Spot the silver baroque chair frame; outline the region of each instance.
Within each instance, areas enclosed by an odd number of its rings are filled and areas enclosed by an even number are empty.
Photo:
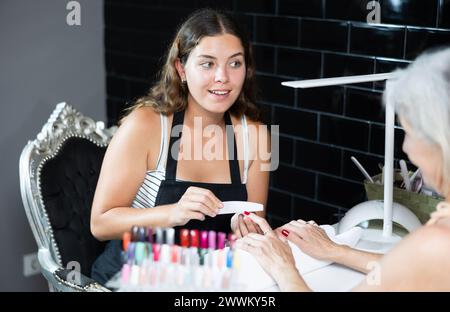
[[[23,150],[20,159],[20,185],[22,199],[29,223],[38,246],[38,258],[42,273],[47,280],[51,291],[74,291],[78,292],[101,291],[110,291],[80,272],[78,278],[73,278],[72,271],[63,267],[59,250],[54,237],[52,227],[42,199],[40,180],[40,172],[44,164],[55,156],[64,142],[69,138],[77,137],[86,139],[101,147],[106,147],[118,127],[105,128],[104,123],[100,121],[96,122],[92,119],[83,115],[68,104],[63,102],[58,104],[41,131],[33,141],[29,141]]]

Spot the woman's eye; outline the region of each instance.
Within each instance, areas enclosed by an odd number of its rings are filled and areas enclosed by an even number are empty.
[[[239,61],[233,61],[232,63],[231,61],[231,66],[236,68],[240,67],[242,63]]]

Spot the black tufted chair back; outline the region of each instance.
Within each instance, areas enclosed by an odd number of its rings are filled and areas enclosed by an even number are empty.
[[[43,201],[53,232],[54,238],[58,247],[63,266],[72,261],[77,261],[80,265],[81,273],[90,277],[91,265],[104,248],[104,243],[97,241],[90,232],[90,219],[91,207],[106,147],[98,146],[87,139],[76,137],[71,137],[64,142],[56,156],[44,163],[41,169],[41,193]]]

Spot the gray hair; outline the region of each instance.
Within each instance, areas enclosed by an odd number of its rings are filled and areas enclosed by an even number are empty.
[[[429,142],[435,144],[441,148],[443,161],[441,175],[444,188],[450,186],[450,48],[446,47],[430,52],[426,52],[421,55],[405,69],[395,71],[395,78],[389,81],[386,85],[386,89],[383,96],[383,102],[393,104],[397,114],[408,122],[414,131],[423,138]]]

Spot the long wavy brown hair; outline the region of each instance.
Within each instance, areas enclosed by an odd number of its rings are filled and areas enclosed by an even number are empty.
[[[260,110],[256,105],[254,87],[254,64],[251,45],[246,33],[239,26],[234,19],[225,13],[210,9],[201,9],[191,14],[188,18],[180,27],[167,53],[165,64],[159,74],[159,79],[146,95],[137,99],[134,105],[126,109],[126,114],[140,107],[151,107],[156,111],[165,114],[171,114],[177,111],[184,110],[188,102],[188,95],[189,91],[186,85],[182,83],[175,67],[175,62],[178,57],[184,66],[191,52],[199,43],[202,38],[206,36],[215,36],[225,34],[230,34],[239,38],[244,49],[244,56],[246,67],[246,73],[245,80],[240,95],[234,104],[230,107],[229,112],[236,117],[240,117],[244,114],[253,120],[257,121],[260,120]]]

